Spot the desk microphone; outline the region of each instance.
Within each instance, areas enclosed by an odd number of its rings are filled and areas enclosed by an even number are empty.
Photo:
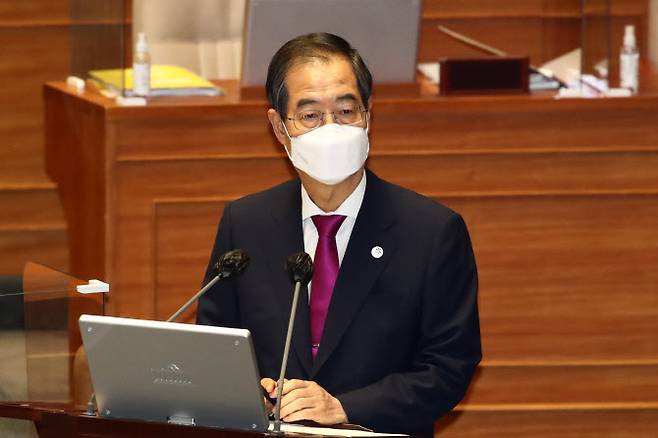
[[[241,249],[236,249],[223,254],[214,266],[215,277],[210,281],[173,314],[165,322],[171,322],[175,320],[212,287],[216,283],[221,280],[230,278],[239,275],[245,270],[249,263],[250,259],[246,252]]]
[[[313,263],[310,256],[304,252],[298,252],[287,257],[284,268],[294,286],[294,290],[292,304],[283,355],[279,378],[277,385],[277,390],[275,412],[275,417],[273,427],[273,433],[281,433],[281,421],[280,416],[282,392],[291,341],[298,301],[301,286],[305,286],[310,282],[313,272]]]
[[[214,278],[210,281],[172,315],[165,322],[171,322],[175,320],[203,295],[216,283],[221,280],[237,276],[245,270],[249,263],[250,259],[245,250],[238,249],[223,253],[213,267]],[[94,416],[96,408],[95,390],[91,396],[87,404],[85,415]]]

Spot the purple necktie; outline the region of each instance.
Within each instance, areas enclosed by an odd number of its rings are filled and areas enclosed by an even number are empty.
[[[314,215],[312,219],[318,232],[318,241],[315,253],[310,302],[310,323],[313,360],[316,357],[323,331],[327,314],[339,268],[338,252],[335,237],[346,216],[339,215]]]

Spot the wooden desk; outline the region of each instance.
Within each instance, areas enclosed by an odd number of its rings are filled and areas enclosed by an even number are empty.
[[[79,437],[98,438],[214,438],[263,438],[276,436],[270,433],[247,432],[205,427],[196,427],[132,420],[126,420],[87,416],[81,411],[69,405],[48,403],[40,403],[0,402],[0,417],[31,421],[34,423],[40,438],[75,438]],[[286,436],[299,437],[307,435],[293,434],[286,434]]]
[[[369,167],[381,176],[446,203],[464,215],[471,232],[481,279],[480,306],[485,361],[456,422],[451,422],[443,437],[476,426],[488,408],[502,409],[508,421],[528,406],[577,413],[593,424],[617,412],[630,412],[640,403],[658,401],[658,213],[658,94],[645,91],[644,95],[626,99],[557,100],[548,96],[375,98]],[[69,226],[72,274],[84,278],[101,278],[111,283],[110,314],[163,319],[199,287],[224,203],[289,179],[294,174],[283,152],[273,139],[265,114],[265,101],[239,99],[235,84],[227,84],[228,98],[155,99],[148,107],[120,107],[91,91],[78,96],[59,82],[44,86],[47,170],[57,183]],[[550,425],[551,415],[536,419]]]

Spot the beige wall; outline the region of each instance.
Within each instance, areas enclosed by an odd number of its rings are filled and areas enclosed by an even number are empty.
[[[239,78],[242,46],[242,31],[244,18],[245,0],[134,0],[134,33],[145,31],[149,42],[153,64],[176,64],[187,68],[205,77],[213,79]]]

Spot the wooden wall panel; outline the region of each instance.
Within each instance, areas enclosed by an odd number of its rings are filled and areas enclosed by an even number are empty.
[[[547,406],[530,409],[498,409],[474,411],[461,411],[453,412],[437,423],[436,436],[443,438],[488,438],[492,437],[523,438],[529,437],[542,438],[653,438],[658,427],[658,417],[656,407],[650,406],[645,408],[641,405],[633,409],[615,405],[609,406],[574,407],[569,405],[555,410]]]
[[[51,187],[40,188],[30,189],[0,190],[0,205],[3,213],[0,217],[0,233],[6,231],[55,230],[66,231],[62,219],[62,208],[56,193]]]
[[[0,215],[0,266],[3,271],[21,275],[23,263],[32,260],[38,260],[64,271],[68,266],[66,229],[61,207],[53,184],[45,174],[43,154],[43,107],[40,88],[44,82],[56,78],[65,78],[70,64],[68,23],[69,5],[68,0],[4,0],[0,5],[0,100],[0,200],[5,214]]]
[[[372,155],[386,155],[500,153],[538,152],[621,151],[653,150],[658,143],[658,131],[653,127],[658,111],[651,101],[603,100],[598,102],[596,112],[588,110],[590,103],[583,100],[557,100],[543,99],[541,103],[523,98],[480,98],[456,97],[446,101],[422,100],[401,101],[383,98],[374,102],[371,133]],[[116,159],[123,161],[150,159],[211,159],[235,157],[275,157],[285,155],[274,139],[265,116],[265,105],[238,107],[235,115],[225,106],[212,106],[190,109],[190,118],[182,122],[179,113],[168,107],[155,107],[150,110],[159,115],[150,118],[139,108],[127,109],[114,135]],[[427,130],[427,125],[441,134],[437,137],[408,134]]]
[[[495,364],[485,359],[485,364],[479,368],[463,404],[464,406],[501,404],[514,405],[530,404],[603,403],[639,403],[658,400],[658,361],[581,362],[577,363],[539,363]]]
[[[94,166],[104,162],[105,154],[104,140],[105,129],[102,110],[70,95],[51,96],[46,87],[44,91],[45,109],[45,123],[47,134],[45,140],[47,174],[56,182],[65,214],[69,234],[70,264],[72,274],[85,279],[95,278],[104,279],[109,272],[106,263],[106,241],[112,241],[112,236],[105,236],[105,174]],[[80,210],[94,213],[86,215],[73,213]],[[72,129],[61,129],[68,126]]]
[[[514,154],[412,155],[380,156],[374,155],[367,161],[373,170],[399,184],[424,194],[450,196],[463,194],[474,195],[519,195],[540,193],[547,194],[582,194],[599,192],[610,193],[640,191],[655,192],[658,182],[658,176],[654,170],[658,164],[658,152],[636,153],[625,152],[621,153]],[[627,169],[636,169],[632,173]]]
[[[153,219],[154,225],[155,280],[154,284],[155,290],[154,297],[155,319],[165,320],[183,304],[182,297],[194,294],[201,286],[214,241],[219,219],[222,214],[225,202],[218,200],[184,200],[159,200],[155,202]],[[195,306],[179,318],[178,322],[195,322]]]
[[[0,151],[0,158],[4,164],[0,177],[0,187],[5,183],[44,183],[49,181],[45,175],[43,156],[43,107],[41,93],[41,86],[45,81],[55,78],[65,79],[69,65],[68,40],[68,28],[62,27],[0,28],[0,57],[3,61],[0,65],[0,93],[3,97],[0,103],[0,138],[4,144]]]
[[[610,99],[597,101],[596,111],[588,111],[589,101],[577,99],[565,100],[488,97],[478,98],[451,98],[440,103],[429,100],[416,102],[406,107],[404,112],[397,110],[394,101],[376,101],[373,108],[372,139],[374,154],[436,153],[451,153],[461,155],[476,153],[504,154],[526,152],[562,151],[567,152],[618,150],[654,150],[658,142],[658,131],[653,127],[658,117],[658,108],[649,100]],[[408,134],[424,132],[430,126],[442,134],[436,137]]]
[[[0,232],[0,275],[22,275],[24,264],[28,261],[32,261],[61,270],[68,266],[67,234],[62,230],[49,230],[9,230]]]
[[[289,179],[293,173],[290,167],[283,159],[247,159],[229,160],[186,160],[183,173],[177,160],[123,162],[116,170],[116,186],[114,193],[116,219],[110,226],[110,234],[115,237],[112,243],[112,263],[121,262],[121,268],[113,271],[112,280],[115,290],[132,291],[117,298],[110,297],[108,310],[112,314],[125,316],[150,317],[160,316],[173,306],[173,301],[182,302],[187,294],[182,291],[196,291],[203,276],[196,275],[205,268],[219,217],[214,215],[193,219],[195,212],[216,210],[216,201],[233,199],[268,187]],[[180,273],[184,268],[190,271],[172,286],[161,291],[153,287],[166,267],[171,266],[172,260],[160,252],[165,268],[155,265],[155,248],[170,247],[175,242],[165,242],[161,236],[173,237],[172,232],[180,232],[182,222],[175,218],[189,219],[199,225],[198,232],[190,232],[189,239],[175,239],[182,245],[181,250],[188,255],[185,266],[179,265]],[[164,310],[157,312],[155,300],[162,293],[166,302]],[[202,264],[191,266],[190,260]],[[171,275],[165,274],[165,279],[171,279]]]
[[[658,329],[658,294],[658,275],[651,270],[653,260],[658,258],[658,224],[657,195],[649,191],[658,184],[654,179],[634,181],[636,175],[651,175],[657,156],[638,153],[630,162],[626,154],[605,154],[585,155],[589,163],[558,155],[547,161],[540,154],[531,156],[432,157],[373,157],[372,168],[383,175],[427,194],[444,193],[444,202],[462,212],[470,226],[479,262],[482,288],[481,303],[485,353],[489,360],[610,360],[654,357],[658,344],[649,334]],[[135,291],[127,302],[114,304],[113,313],[142,312],[163,317],[156,304],[162,295],[168,306],[185,295],[181,290],[195,290],[199,281],[199,269],[204,268],[219,215],[208,213],[220,208],[202,194],[215,192],[226,201],[282,181],[291,173],[284,159],[189,160],[184,163],[185,172],[175,171],[180,164],[173,161],[123,162],[116,193],[120,216],[115,232],[117,257],[131,260],[116,277],[117,288]],[[172,252],[174,247],[180,248],[190,274],[173,281],[173,272],[181,273],[183,265],[172,271],[178,259]],[[552,341],[564,331],[571,335],[558,345]],[[536,195],[519,194],[513,182],[522,181],[525,192]],[[182,234],[188,220],[197,225]],[[147,278],[155,278],[155,291],[146,282]],[[470,188],[463,173],[470,175],[474,185]],[[649,194],[624,194],[648,189]],[[599,185],[591,187],[585,174]],[[637,170],[629,175],[623,171],[630,167]],[[577,169],[589,166],[590,171],[580,173]],[[151,257],[157,258],[154,267],[148,263]],[[461,186],[452,186],[453,181],[462,181]],[[172,280],[171,289],[163,285]],[[634,315],[625,321],[623,315]],[[501,253],[501,246],[510,250]],[[611,210],[620,214],[607,215]]]
[[[29,25],[40,24],[46,21],[60,21],[67,22],[69,18],[69,4],[70,0],[4,0],[0,5],[0,27],[11,24],[16,24]]]
[[[470,0],[466,1],[460,0],[423,0],[423,18],[482,17],[518,17],[547,15],[552,16],[574,16],[580,13],[581,4],[580,0]],[[647,0],[612,0],[611,5],[612,13],[616,15],[640,15],[647,12]]]
[[[283,154],[283,149],[276,146],[266,114],[267,108],[264,104],[261,108],[247,108],[233,112],[226,109],[210,109],[194,118],[181,123],[178,115],[170,114],[157,119],[141,120],[137,118],[122,122],[116,133],[116,158],[123,161],[160,158],[164,160],[170,160],[178,157],[186,159],[197,157],[226,156],[268,155]],[[186,152],[181,155],[181,149]]]
[[[653,333],[658,333],[658,271],[653,268],[658,257],[658,195],[593,195],[589,196],[537,196],[446,198],[445,202],[463,214],[470,228],[479,268],[481,289],[480,302],[483,348],[486,360],[491,362],[540,361],[609,361],[657,359],[658,339]]]

